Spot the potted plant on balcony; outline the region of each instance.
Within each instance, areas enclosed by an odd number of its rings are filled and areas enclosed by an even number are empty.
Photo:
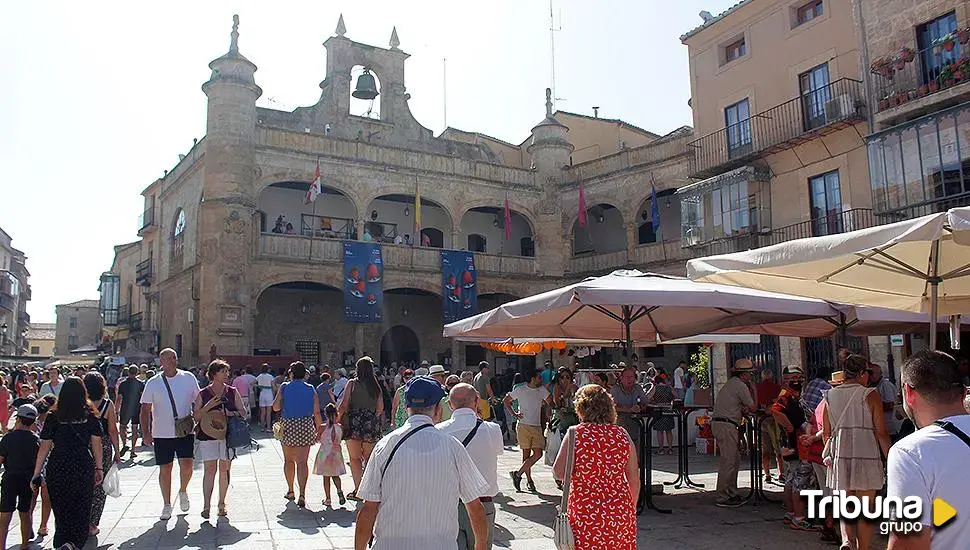
[[[885,97],[884,97],[878,101],[878,111],[882,111],[888,108],[889,106],[889,97],[887,96]]]
[[[966,26],[957,30],[957,34],[958,42],[962,45],[966,45],[964,44],[970,43],[970,26]]]
[[[919,86],[917,90],[917,95],[918,97],[922,97],[926,95],[929,91],[929,86],[926,84]]]
[[[894,71],[893,61],[887,57],[876,58],[870,65],[870,72],[884,77],[888,79],[892,79]]]
[[[951,32],[941,36],[934,41],[934,46],[941,49],[946,52],[951,52],[955,46],[957,41],[957,37],[956,33]]]
[[[892,62],[894,67],[896,71],[901,71],[905,68],[906,62],[902,56],[898,54],[892,57]]]
[[[907,63],[913,62],[915,58],[915,52],[912,48],[904,47],[899,50],[898,56],[903,59],[904,62]]]
[[[945,88],[954,85],[954,73],[952,63],[944,66],[941,70],[939,75],[936,80],[939,84],[940,88]]]

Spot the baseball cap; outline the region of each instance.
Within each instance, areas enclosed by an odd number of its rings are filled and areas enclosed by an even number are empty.
[[[423,408],[432,406],[440,401],[446,394],[444,388],[435,380],[426,376],[418,376],[411,379],[406,386],[404,395],[407,408]]]
[[[36,408],[31,404],[20,405],[17,409],[17,416],[25,418],[36,419],[38,416],[38,412]]]
[[[804,375],[804,372],[802,368],[796,365],[790,365],[785,367],[783,371],[783,375],[791,376],[796,375]]]

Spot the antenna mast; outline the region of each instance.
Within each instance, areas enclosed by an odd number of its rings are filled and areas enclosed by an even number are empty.
[[[447,79],[446,58],[443,58],[443,107],[444,129],[445,131],[448,127],[447,120]]]
[[[553,0],[549,0],[549,9],[550,25],[549,29],[550,33],[550,52],[551,74],[551,87],[553,102],[556,98],[555,65],[555,40],[554,35],[555,31],[553,9]]]

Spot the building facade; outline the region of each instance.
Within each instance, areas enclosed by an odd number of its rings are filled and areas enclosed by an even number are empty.
[[[56,332],[56,323],[33,323],[28,331],[27,338],[27,355],[37,358],[47,358],[51,357],[55,354]]]
[[[27,302],[31,300],[30,274],[26,267],[26,255],[12,246],[12,238],[0,228],[0,355],[26,355],[27,333],[30,328],[30,317],[26,310]]]
[[[171,346],[191,363],[216,355],[298,354],[309,362],[339,363],[352,354],[369,353],[385,362],[416,357],[457,365],[474,364],[492,354],[442,338],[442,248],[473,251],[478,278],[479,311],[587,276],[626,266],[683,275],[685,255],[680,243],[680,203],[673,191],[688,175],[690,128],[683,128],[662,136],[618,120],[554,111],[547,90],[544,113],[526,141],[517,145],[479,133],[450,128],[436,137],[411,116],[405,84],[405,53],[394,30],[387,49],[351,41],[341,18],[335,34],[326,40],[327,60],[318,103],[289,112],[257,107],[256,66],[239,52],[238,19],[231,35],[229,53],[210,62],[211,78],[201,87],[208,98],[207,131],[166,175],[146,188],[139,242],[117,248],[113,267],[102,278],[102,313],[116,340],[133,346],[132,318],[137,314],[145,352]],[[345,323],[343,305],[343,241],[367,238],[382,243],[384,308],[381,324]],[[324,193],[311,205],[303,199],[319,164]],[[660,230],[654,231],[651,214],[651,185],[657,190]],[[584,195],[588,225],[579,224],[580,188]],[[421,194],[421,231],[415,224],[416,197]],[[359,95],[373,98],[358,115]],[[508,232],[504,212],[506,200],[510,211]],[[538,93],[536,111],[541,115],[542,95]]]
[[[693,154],[689,173],[694,182],[676,191],[681,200],[683,246],[691,257],[742,251],[796,239],[824,235],[868,227],[874,223],[866,148],[869,112],[853,0],[743,0],[717,17],[702,11],[703,23],[680,38],[688,48],[695,138],[688,145]],[[716,354],[721,369],[739,356],[750,356],[763,366],[805,365],[810,372],[826,370],[835,364],[833,338],[810,339],[763,337],[761,345],[722,345]],[[854,338],[845,344],[881,363],[887,359],[886,337],[866,342]]]
[[[55,347],[54,353],[60,355],[67,355],[75,350],[87,349],[89,353],[95,353],[100,343],[101,331],[101,318],[98,300],[82,300],[71,303],[56,305]]]
[[[871,61],[868,73],[871,95],[876,106],[873,115],[874,132],[867,138],[874,212],[883,222],[897,221],[970,204],[970,58],[970,8],[963,0],[925,0],[912,3],[862,2],[860,29]]]

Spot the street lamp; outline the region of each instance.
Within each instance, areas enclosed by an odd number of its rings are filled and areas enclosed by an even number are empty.
[[[6,345],[6,337],[8,326],[5,322],[0,326],[0,350],[5,349]]]

